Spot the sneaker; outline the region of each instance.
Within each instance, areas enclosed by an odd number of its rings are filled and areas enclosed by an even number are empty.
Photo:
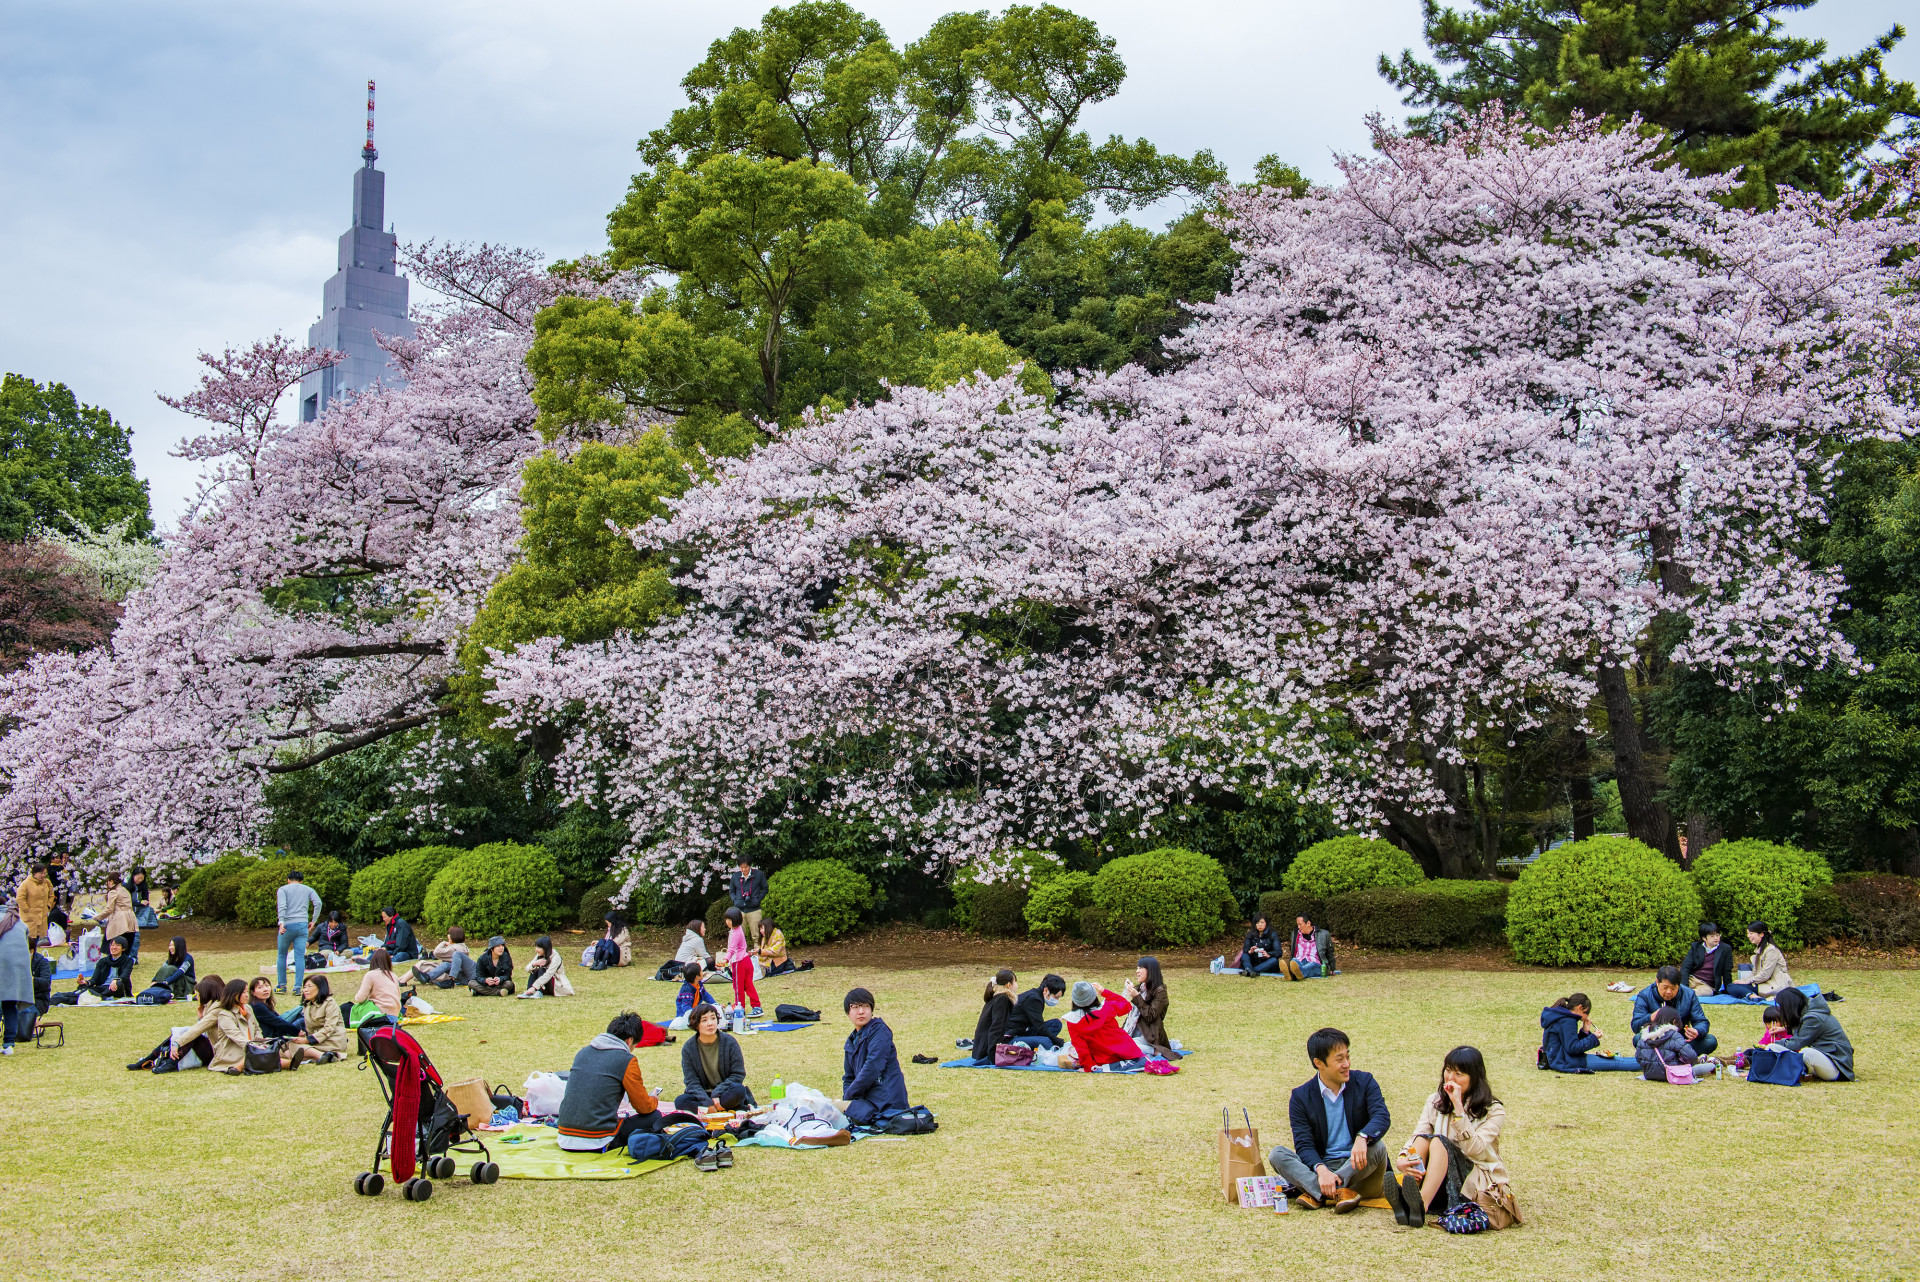
[[[810,959],[797,964],[796,971],[811,971],[814,967],[814,962]]]
[[[937,1057],[920,1054],[916,1054],[912,1056],[912,1062],[916,1064],[934,1064],[938,1063]]]
[[[0,1056],[12,1056],[14,1053],[14,1044],[6,1044],[0,1047]]]
[[[972,1045],[971,1039],[967,1038],[956,1039],[955,1046],[959,1049],[970,1049]]]
[[[278,995],[286,995],[288,989],[283,985],[275,987],[274,992]]]
[[[731,1169],[734,1165],[734,1157],[729,1146],[723,1143],[718,1146],[715,1152],[715,1159],[717,1167],[721,1169]]]
[[[1361,1199],[1357,1191],[1345,1186],[1336,1189],[1334,1195],[1334,1213],[1343,1215],[1351,1213],[1359,1208]]]
[[[749,1018],[754,1019],[761,1019],[763,1016],[763,1011],[761,1007],[755,1006],[749,1013]]]
[[[695,1158],[695,1165],[697,1169],[706,1172],[716,1171],[718,1167],[718,1156],[713,1149],[709,1148],[701,1151]]]

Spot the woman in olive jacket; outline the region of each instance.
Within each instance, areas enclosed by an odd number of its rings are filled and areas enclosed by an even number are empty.
[[[1122,994],[1133,1006],[1136,1018],[1132,1032],[1137,1041],[1144,1042],[1163,1059],[1176,1060],[1183,1057],[1173,1047],[1163,1025],[1169,1004],[1168,992],[1162,977],[1160,962],[1154,956],[1142,956],[1138,961],[1134,979],[1126,984]]]

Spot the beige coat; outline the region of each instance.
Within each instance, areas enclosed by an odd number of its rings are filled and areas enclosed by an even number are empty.
[[[1498,1146],[1505,1118],[1504,1106],[1495,1100],[1484,1117],[1473,1119],[1460,1112],[1441,1114],[1442,1095],[1437,1091],[1429,1097],[1416,1126],[1415,1136],[1443,1137],[1452,1141],[1474,1166],[1462,1182],[1462,1195],[1483,1206],[1496,1229],[1522,1222]]]
[[[345,1055],[351,1050],[350,1038],[337,1003],[330,997],[304,1005],[305,1019],[304,1031],[312,1045],[317,1049]]]
[[[1751,974],[1747,982],[1755,986],[1762,995],[1772,995],[1794,985],[1780,949],[1769,941],[1762,949],[1756,951],[1753,957]]]
[[[219,1005],[209,1007],[195,1024],[172,1037],[171,1042],[175,1049],[184,1049],[200,1036],[207,1035],[215,1056],[207,1068],[218,1071],[244,1067],[247,1042],[262,1040],[249,1003],[237,1013]]]
[[[130,892],[123,886],[114,886],[106,892],[104,904],[98,915],[98,919],[103,931],[103,942],[119,936],[137,933],[138,925],[134,915]]]
[[[32,940],[38,940],[46,938],[50,913],[56,901],[57,889],[51,877],[39,882],[31,874],[21,882],[16,895],[18,915],[30,926]]]

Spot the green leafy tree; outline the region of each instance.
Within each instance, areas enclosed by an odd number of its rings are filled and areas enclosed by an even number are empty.
[[[1692,174],[1735,173],[1743,177],[1739,201],[1767,208],[1778,184],[1835,195],[1850,181],[1866,152],[1920,113],[1913,84],[1888,77],[1883,63],[1905,34],[1898,24],[1855,55],[1829,58],[1825,41],[1787,35],[1783,17],[1811,7],[1815,0],[1474,0],[1462,11],[1423,0],[1425,37],[1440,67],[1403,52],[1397,63],[1382,55],[1380,73],[1403,92],[1405,104],[1430,110],[1415,123],[1441,129],[1452,115],[1498,100],[1555,124],[1577,112],[1623,118],[1636,114],[1669,135],[1675,156]]]
[[[128,538],[147,539],[153,531],[147,483],[134,477],[128,430],[105,410],[79,403],[70,389],[59,383],[42,384],[10,372],[0,382],[0,541],[18,542],[39,527],[74,536],[124,520]]]

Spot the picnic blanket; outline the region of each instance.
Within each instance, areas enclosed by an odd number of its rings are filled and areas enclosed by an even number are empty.
[[[732,1143],[733,1148],[761,1147],[799,1151],[816,1150],[825,1150],[835,1146],[815,1144],[801,1145],[791,1144],[764,1131]],[[850,1132],[850,1139],[855,1142],[874,1137],[862,1135],[858,1132]]]
[[[658,1159],[639,1162],[630,1161],[624,1149],[606,1153],[571,1152],[560,1148],[554,1128],[522,1123],[500,1134],[485,1137],[493,1161],[499,1165],[501,1178],[548,1180],[612,1180],[634,1178],[672,1164],[676,1159]],[[462,1163],[461,1174],[474,1158],[453,1154]]]
[[[1042,1066],[1038,1064],[1001,1066],[990,1063],[980,1063],[968,1057],[941,1063],[942,1068],[973,1068],[1000,1069],[1004,1071],[1033,1071],[1079,1073],[1081,1069]],[[1092,1071],[1087,1075],[1102,1075],[1145,1074],[1145,1068],[1112,1069],[1108,1068]],[[1190,1049],[1182,1049],[1183,1060],[1195,1053]]]
[[[400,1021],[400,1026],[404,1027],[452,1022],[464,1022],[466,1017],[437,1012],[432,1014],[422,1015],[410,1015]]]
[[[1707,996],[1701,996],[1698,1000],[1704,1005],[1725,1005],[1764,1006],[1773,1004],[1773,996],[1758,996],[1751,998],[1742,998],[1725,994],[1714,994]],[[1799,990],[1810,997],[1822,994],[1818,983],[1808,983],[1798,986]]]
[[[781,1023],[777,1022],[749,1022],[748,1028],[753,1032],[782,1032],[797,1031],[817,1026],[814,1022]],[[684,1017],[676,1016],[653,1021],[673,1032],[687,1031],[687,1025]],[[730,1027],[723,1024],[722,1031],[731,1031]]]
[[[1213,974],[1240,977],[1244,977],[1241,969],[1222,965],[1221,969],[1209,971]],[[1268,978],[1285,979],[1289,977],[1279,972],[1260,972],[1255,978]],[[1337,969],[1327,975],[1318,976],[1314,978],[1324,978],[1344,973]]]

